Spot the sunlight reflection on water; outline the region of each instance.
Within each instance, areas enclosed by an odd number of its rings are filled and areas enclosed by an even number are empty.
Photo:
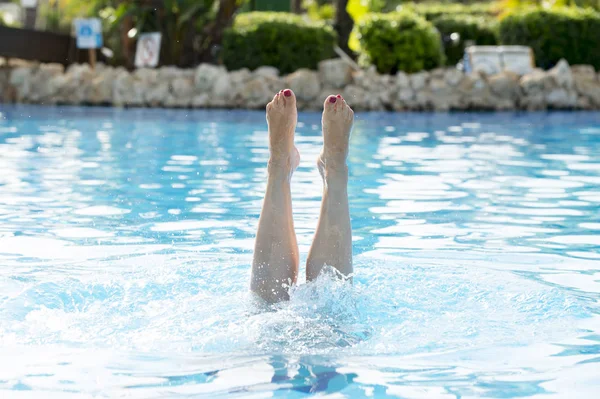
[[[101,395],[112,397],[250,396],[303,397],[312,393],[338,393],[345,397],[518,397],[551,394],[595,398],[600,360],[600,253],[599,228],[600,136],[594,133],[600,117],[595,113],[493,114],[359,114],[351,142],[349,191],[352,211],[356,276],[352,286],[324,277],[312,284],[295,287],[290,300],[266,311],[255,305],[247,290],[253,239],[265,184],[267,149],[264,115],[257,112],[124,110],[67,108],[4,107],[0,121],[0,327],[0,357],[11,360],[0,365],[0,390],[9,397],[18,391],[46,397]],[[303,159],[293,181],[295,223],[301,253],[306,255],[318,217],[321,189],[314,161],[320,149],[319,114],[301,114],[296,142]]]

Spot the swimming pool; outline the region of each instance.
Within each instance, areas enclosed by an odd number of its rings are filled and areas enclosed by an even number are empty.
[[[134,110],[1,106],[0,133],[0,397],[163,397],[304,397],[313,393],[337,397],[463,398],[562,397],[596,398],[600,388],[600,113],[463,114],[358,114],[351,143],[349,192],[353,227],[356,278],[353,289],[326,278],[296,288],[290,300],[267,312],[254,307],[247,292],[254,235],[264,190],[268,152],[265,113],[234,111]],[[319,113],[301,113],[296,139],[303,160],[292,181],[295,222],[303,263],[315,229],[322,187],[314,164],[321,145]]]

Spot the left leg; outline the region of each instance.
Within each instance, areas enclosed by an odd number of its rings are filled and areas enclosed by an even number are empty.
[[[269,156],[267,186],[257,231],[252,267],[251,290],[269,303],[289,299],[288,288],[296,282],[299,262],[297,242],[293,222],[290,182],[292,174],[299,162],[299,156],[294,144],[294,133],[297,120],[296,100],[293,92],[288,89],[275,95],[274,99],[267,105],[267,119],[269,131]]]

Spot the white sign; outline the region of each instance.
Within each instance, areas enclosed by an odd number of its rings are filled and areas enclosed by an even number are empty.
[[[531,72],[534,67],[532,51],[529,47],[521,46],[470,46],[465,51],[465,72],[483,72],[489,75],[497,74],[503,71],[509,71],[521,75]]]
[[[502,62],[500,52],[494,47],[483,46],[479,47],[473,46],[467,49],[467,61],[465,65],[468,72],[482,72],[488,75],[493,75],[502,72]]]
[[[140,35],[137,42],[135,61],[135,66],[139,68],[148,67],[155,67],[158,65],[161,45],[161,33],[146,33]]]
[[[523,46],[503,46],[502,56],[504,68],[505,71],[513,72],[520,75],[524,75],[531,72],[535,68],[533,52],[531,48]]]
[[[34,8],[37,6],[38,0],[21,0],[21,6],[24,8]]]
[[[94,18],[88,19],[76,19],[74,22],[76,31],[77,45],[78,49],[92,49],[101,48],[103,44],[102,35],[102,29],[100,19]]]

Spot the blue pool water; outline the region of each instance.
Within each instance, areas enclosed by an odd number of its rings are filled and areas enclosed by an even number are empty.
[[[330,397],[481,398],[598,398],[600,381],[600,113],[483,114],[358,114],[351,142],[349,191],[353,226],[356,277],[354,288],[326,278],[295,288],[291,300],[267,311],[252,303],[247,291],[254,235],[261,204],[268,156],[264,112],[131,110],[17,107],[1,106],[0,125],[0,398],[116,397],[151,398],[209,397],[300,398],[315,394]],[[303,158],[292,184],[296,228],[303,262],[314,232],[322,189],[314,162],[321,146],[319,113],[301,114],[296,143]]]

